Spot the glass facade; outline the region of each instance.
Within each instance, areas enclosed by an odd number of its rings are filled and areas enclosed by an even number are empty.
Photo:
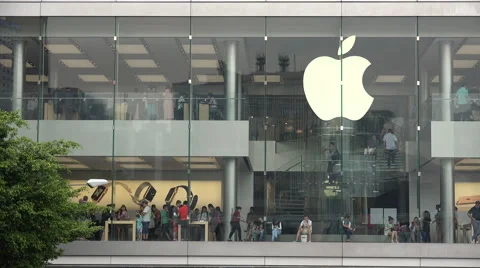
[[[85,191],[88,201],[111,206],[115,217],[97,215],[98,224],[108,223],[109,231],[95,239],[124,240],[139,239],[129,226],[142,226],[136,215],[144,200],[156,207],[143,229],[150,229],[148,240],[227,240],[231,229],[237,229],[235,207],[241,206],[240,235],[247,240],[260,240],[334,242],[421,242],[465,243],[472,239],[472,223],[466,214],[480,196],[479,186],[480,156],[476,147],[480,130],[478,66],[480,59],[480,19],[471,17],[188,17],[8,17],[0,19],[1,109],[20,112],[32,127],[21,134],[39,141],[62,139],[77,141],[82,148],[57,159],[71,170],[64,175],[76,185],[92,178],[108,179],[109,184]],[[315,228],[299,228],[304,216],[308,216]],[[190,209],[177,214],[177,200]],[[128,212],[116,213],[123,205]],[[351,235],[348,225],[356,230]]]

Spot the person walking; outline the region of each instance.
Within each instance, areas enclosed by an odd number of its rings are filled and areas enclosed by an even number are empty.
[[[395,162],[395,155],[397,150],[397,146],[396,144],[398,141],[397,137],[393,134],[393,130],[392,129],[388,129],[388,133],[384,135],[383,140],[385,143],[385,150],[387,157],[387,165],[389,169],[394,162]]]
[[[472,243],[478,243],[478,237],[480,234],[480,201],[476,201],[475,204],[475,206],[470,209],[467,214],[470,219],[472,220],[473,230]]]
[[[231,227],[231,231],[229,235],[228,241],[232,241],[232,236],[233,236],[235,232],[237,232],[238,238],[237,242],[242,240],[240,221],[241,217],[240,215],[242,208],[239,206],[237,206],[235,211],[232,215],[231,221],[230,223]]]

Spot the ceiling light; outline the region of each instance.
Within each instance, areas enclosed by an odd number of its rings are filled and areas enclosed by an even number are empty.
[[[120,167],[127,169],[153,169],[151,168],[153,167],[148,164],[121,164]]]
[[[192,60],[191,64],[192,68],[219,68],[219,64],[217,60]]]
[[[115,157],[114,160],[117,163],[144,163],[145,161],[145,160],[139,157]],[[111,157],[106,157],[106,160],[110,162],[114,161],[113,160],[113,158]]]
[[[12,68],[12,60],[10,59],[0,59],[0,64],[7,68]],[[27,62],[26,64],[26,68],[33,68],[35,67],[31,64]]]
[[[457,83],[462,80],[464,76],[460,75],[454,75],[453,78],[454,83]],[[437,76],[439,75],[435,76],[431,82],[434,83],[439,83],[439,76]]]
[[[453,67],[456,68],[473,68],[478,62],[478,60],[454,60],[453,63]]]
[[[82,59],[61,59],[60,61],[69,68],[96,68],[96,67],[90,60]]]
[[[267,82],[276,83],[280,82],[281,78],[280,75],[267,75],[266,78]],[[254,75],[254,82],[259,83],[264,83],[265,79],[265,76],[263,75]]]
[[[156,68],[158,67],[156,63],[153,60],[149,59],[127,59],[129,60],[125,60],[128,66],[132,68]]]
[[[69,44],[49,44],[45,46],[51,53],[56,54],[82,54],[82,53],[75,45]]]
[[[109,80],[106,76],[102,75],[78,75],[79,78],[85,82],[109,82]]]
[[[66,165],[63,165],[69,169],[89,169],[89,167],[83,164],[78,163],[76,164],[64,164]]]
[[[217,163],[216,159],[213,157],[190,157],[190,163]],[[177,162],[184,163],[188,163],[189,161],[188,157],[174,157],[174,158]]]
[[[70,157],[61,156],[57,156],[59,157],[56,157],[57,161],[63,163],[79,163],[79,161],[77,161],[77,160]]]
[[[456,165],[469,164],[476,164],[480,165],[480,159],[474,158],[476,159],[466,158],[462,160],[457,163]]]
[[[405,79],[405,75],[380,75],[376,77],[375,83],[400,83]]]
[[[204,83],[223,83],[224,81],[224,80],[223,76],[219,75],[197,75],[197,78],[199,82]]]
[[[219,167],[217,165],[213,164],[191,164],[190,167],[192,169],[218,169]]]
[[[213,45],[192,45],[192,49],[191,54],[217,54]],[[190,52],[190,45],[183,45],[184,52],[185,51],[188,55]]]
[[[27,82],[38,83],[38,81],[40,78],[40,76],[38,75],[26,75],[25,81]],[[48,77],[44,75],[42,75],[41,78],[41,82],[48,82]]]
[[[138,79],[143,82],[167,82],[167,81],[164,75],[137,75]]]
[[[0,54],[12,54],[12,50],[6,46],[4,45],[0,45]]]
[[[455,170],[458,171],[480,171],[480,166],[455,166]]]
[[[457,52],[457,54],[462,55],[480,55],[480,45],[463,45]]]
[[[120,45],[118,51],[121,54],[148,54],[148,52],[145,47],[144,45]]]

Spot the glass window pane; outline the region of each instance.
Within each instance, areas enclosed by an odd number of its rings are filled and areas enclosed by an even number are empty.
[[[44,63],[42,75],[46,78],[42,86],[42,115],[39,124],[39,141],[45,141],[59,139],[69,140],[79,143],[81,147],[66,156],[59,156],[58,160],[66,166],[71,172],[65,173],[65,177],[72,180],[72,184],[85,184],[87,179],[107,179],[109,184],[87,189],[79,195],[81,200],[85,196],[88,201],[104,206],[114,206],[113,198],[114,192],[112,181],[112,164],[111,160],[113,145],[113,134],[114,76],[115,51],[113,46],[115,31],[115,19],[98,17],[92,18],[72,18],[54,17],[45,19],[43,38],[44,46],[43,57]],[[108,213],[95,215],[96,224],[104,227],[109,218]],[[95,236],[95,240],[103,240],[101,231]],[[113,232],[105,232],[105,238],[110,239]]]
[[[3,17],[0,21],[0,105],[0,109],[8,111],[18,110],[22,115],[23,119],[30,120],[37,120],[38,116],[38,97],[40,85],[38,84],[41,64],[40,63],[41,41],[37,40],[40,35],[40,18]],[[36,121],[30,121],[31,127],[35,129]],[[36,135],[30,133],[29,137],[36,140]]]
[[[343,92],[342,101],[344,119],[343,144],[342,152],[343,158],[343,185],[344,214],[349,215],[356,228],[355,241],[383,241],[381,229],[395,241],[409,242],[412,238],[416,241],[420,238],[419,229],[411,236],[404,233],[398,237],[390,233],[388,226],[393,223],[405,227],[420,215],[409,203],[416,200],[416,192],[408,190],[417,183],[416,176],[417,172],[416,157],[417,150],[416,133],[417,116],[416,57],[416,18],[385,18],[342,18],[343,45],[347,47],[342,59],[343,81]],[[344,43],[354,39],[353,47]],[[346,230],[344,239],[348,239],[349,234]],[[372,225],[378,231],[372,230]],[[391,223],[389,217],[394,218]]]
[[[479,123],[479,101],[480,97],[478,71],[480,40],[480,20],[474,17],[454,18],[447,18],[432,17],[428,18],[419,18],[418,24],[420,40],[419,46],[420,50],[421,103],[420,122],[422,129],[420,133],[420,161],[422,176],[419,188],[421,193],[419,202],[422,213],[427,212],[435,222],[430,225],[430,240],[437,243],[471,242],[471,237],[463,238],[461,234],[462,230],[470,230],[472,222],[466,213],[471,209],[478,198],[477,193],[479,155],[475,146]]]
[[[266,196],[267,200],[266,214],[268,221],[282,221],[282,235],[297,236],[298,226],[306,214],[315,226],[311,240],[319,241],[319,237],[326,230],[333,232],[334,225],[338,220],[342,203],[340,187],[340,174],[341,168],[338,150],[340,134],[341,101],[340,96],[340,62],[337,55],[340,36],[340,20],[335,18],[267,18],[267,62],[266,73],[267,81],[265,106],[267,113],[267,144],[277,149],[275,154],[267,154],[266,159],[268,170],[272,171],[265,182]],[[333,109],[322,109],[330,105]],[[296,237],[299,242],[304,237]],[[333,239],[338,241],[337,235]]]
[[[178,238],[177,233],[180,219],[172,215],[178,199],[182,204],[188,197],[187,165],[188,161],[188,133],[189,57],[181,44],[188,43],[189,29],[189,18],[173,18],[117,18],[118,32],[117,50],[118,72],[118,81],[116,95],[115,138],[115,202],[117,211],[115,218],[117,231],[114,240],[132,240],[132,234],[139,240],[170,240]],[[208,204],[206,198],[211,188],[208,181],[192,185],[192,193],[203,197],[189,208],[194,209]],[[134,233],[124,224],[129,221],[138,221],[137,228]],[[184,236],[187,232],[186,225],[182,225],[181,232]],[[141,235],[139,231],[143,224]]]

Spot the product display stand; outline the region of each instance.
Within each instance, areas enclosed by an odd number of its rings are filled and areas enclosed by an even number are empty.
[[[104,236],[103,239],[104,241],[108,241],[109,233],[109,228],[110,224],[117,225],[132,225],[132,241],[136,241],[136,221],[115,221],[117,220],[111,221],[110,220],[105,222]]]
[[[193,221],[195,222],[190,222],[189,225],[204,225],[205,229],[205,241],[209,241],[209,228],[208,230],[209,225],[207,221]],[[182,229],[180,225],[178,225],[178,233],[177,237],[180,238],[181,238],[181,229]],[[177,239],[177,241],[181,241],[181,239]]]

